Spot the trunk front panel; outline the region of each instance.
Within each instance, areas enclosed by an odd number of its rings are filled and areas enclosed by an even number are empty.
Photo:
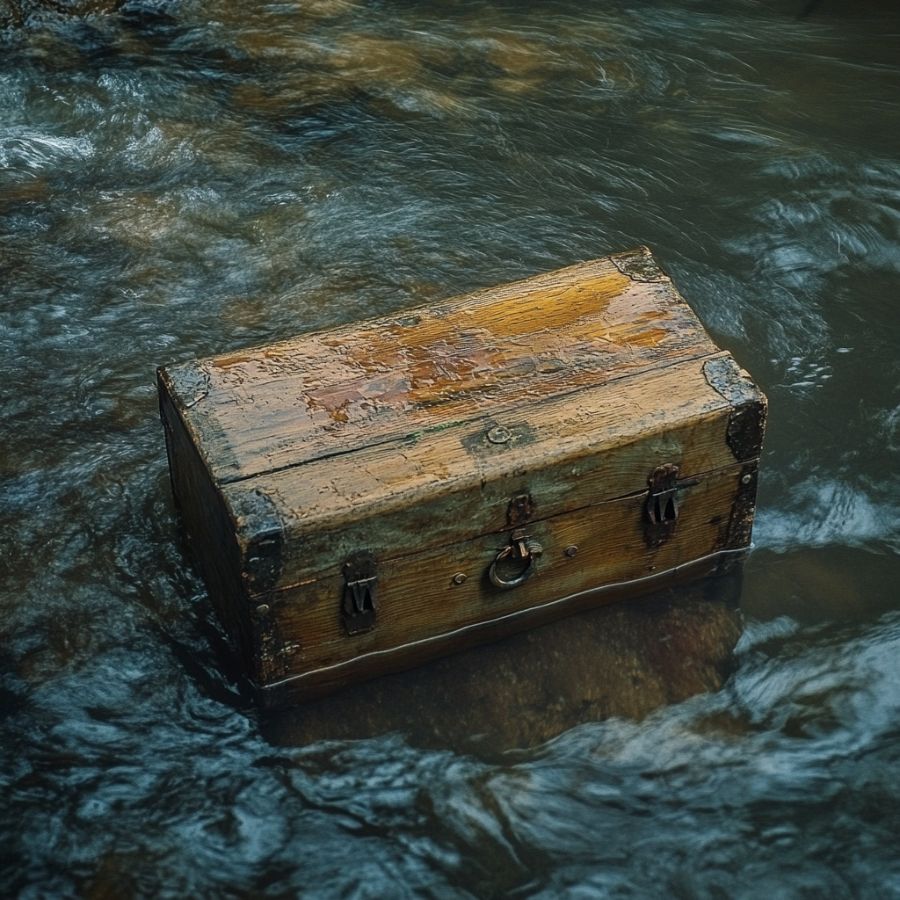
[[[637,582],[724,551],[747,547],[756,483],[756,465],[750,462],[697,478],[677,491],[677,522],[670,534],[654,547],[647,537],[647,491],[524,525],[525,534],[543,547],[534,574],[518,587],[500,591],[488,581],[489,565],[509,543],[510,531],[419,552],[412,546],[408,554],[390,559],[375,559],[377,580],[374,590],[377,610],[374,628],[364,634],[349,635],[340,612],[346,577],[338,568],[318,580],[270,595],[261,606],[272,637],[271,652],[255,676],[261,686],[308,674],[310,686],[323,681],[310,673],[356,660],[372,674],[391,669],[391,657],[402,647],[505,617],[602,586]]]

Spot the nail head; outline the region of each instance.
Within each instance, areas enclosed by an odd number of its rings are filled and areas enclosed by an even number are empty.
[[[496,444],[500,444],[508,442],[511,437],[511,433],[507,427],[499,425],[490,429],[487,433],[487,438],[489,442]]]

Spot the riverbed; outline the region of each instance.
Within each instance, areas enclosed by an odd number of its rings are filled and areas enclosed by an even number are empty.
[[[316,0],[242,6],[225,0],[144,1],[105,15],[34,11],[0,33],[0,670],[0,887],[5,897],[900,897],[900,587],[900,11],[886,3],[677,0],[632,4]],[[305,727],[353,709],[355,729],[293,729],[256,712],[186,549],[172,502],[153,382],[156,366],[264,343],[522,277],[639,245],[649,245],[715,338],[751,372],[771,402],[753,548],[744,567],[735,616],[732,587],[703,587],[705,601],[729,606],[715,667],[691,689],[557,716],[539,729],[512,727],[529,716],[490,681],[536,648],[534,639],[479,655],[480,689],[459,689],[449,660],[431,673],[444,714],[432,716],[422,691],[413,717],[365,719],[365,698],[302,717]],[[690,632],[699,601],[690,593],[664,599],[667,621]]]

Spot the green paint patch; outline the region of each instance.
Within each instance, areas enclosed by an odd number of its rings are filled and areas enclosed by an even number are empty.
[[[464,421],[457,420],[443,423],[438,423],[434,425],[428,426],[424,429],[424,433],[429,433],[427,434],[443,431],[460,426],[466,423],[462,422]]]

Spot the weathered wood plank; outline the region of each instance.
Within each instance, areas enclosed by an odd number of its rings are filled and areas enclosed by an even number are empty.
[[[487,568],[506,541],[501,535],[490,535],[378,563],[379,627],[366,634],[348,636],[342,627],[339,606],[344,581],[338,565],[311,583],[271,595],[264,605],[280,636],[277,653],[268,661],[261,682],[266,683],[369,656],[368,665],[373,672],[390,670],[390,654],[397,648],[507,617],[605,585],[634,582],[728,549],[740,549],[730,534],[730,512],[748,474],[755,478],[755,466],[735,465],[707,476],[682,492],[679,525],[672,538],[657,548],[647,547],[643,532],[644,495],[632,496],[528,524],[528,533],[544,546],[538,574],[511,591],[497,591],[486,581]],[[459,572],[468,576],[460,585],[453,581]],[[578,547],[576,556],[566,555],[566,548]],[[612,591],[602,600],[618,599]],[[622,589],[634,594],[634,584]]]
[[[160,390],[160,412],[166,439],[173,493],[195,561],[208,588],[221,620],[239,645],[242,656],[251,671],[256,667],[256,638],[243,588],[241,573],[243,561],[233,520],[220,491],[215,486],[178,410],[165,390]]]
[[[542,743],[579,724],[615,716],[641,718],[663,704],[682,701],[700,692],[719,690],[733,668],[732,653],[741,633],[739,572],[708,579],[645,599],[615,604],[546,623],[530,618],[526,632],[489,647],[467,649],[450,659],[433,660],[437,649],[414,646],[391,660],[398,671],[419,664],[415,672],[389,676],[260,720],[266,740],[281,745],[304,746],[316,741],[364,739],[373,735],[401,732],[415,744],[445,748],[449,745],[461,753],[501,752]],[[347,670],[318,671],[313,679],[302,679],[262,691],[263,700],[281,705],[292,696],[333,691],[336,677],[348,680]],[[445,652],[466,645],[449,641],[442,646]],[[596,598],[582,597],[585,606],[594,608]],[[359,679],[367,660],[357,661]],[[483,643],[492,634],[487,625]]]
[[[449,300],[429,308],[302,337],[282,343],[167,369],[163,374],[164,385],[183,409],[186,423],[216,481],[231,481],[399,437],[408,433],[478,416],[488,409],[496,411],[632,375],[671,362],[716,352],[699,322],[666,277],[651,267],[647,253],[639,251],[609,259],[592,261],[520,282]]]
[[[306,581],[364,546],[384,558],[456,542],[463,538],[506,530],[508,505],[512,496],[530,494],[535,516],[544,518],[646,489],[649,474],[660,464],[679,464],[683,479],[732,464],[736,461],[724,438],[733,406],[709,385],[699,361],[688,361],[657,370],[636,379],[626,379],[540,402],[523,404],[500,418],[512,439],[495,445],[484,437],[499,419],[492,414],[409,440],[379,445],[223,486],[224,495],[232,507],[242,540],[247,548],[262,529],[254,515],[260,505],[246,502],[247,494],[259,493],[271,500],[263,514],[270,517],[274,508],[286,535],[277,582],[264,585],[265,591]],[[728,359],[723,353],[711,359]]]
[[[174,486],[204,577],[225,624],[240,642],[249,673],[267,696],[316,692],[499,635],[572,609],[620,598],[702,567],[749,545],[766,399],[727,353],[719,352],[647,251],[639,250],[439,303],[435,306],[161,371],[158,379]],[[484,574],[515,526],[545,546],[537,575],[507,593],[491,585]],[[380,606],[375,617],[346,624],[340,617],[347,559],[375,559]],[[663,527],[648,514],[649,484],[666,503]],[[681,510],[676,523],[670,490],[676,477]]]

